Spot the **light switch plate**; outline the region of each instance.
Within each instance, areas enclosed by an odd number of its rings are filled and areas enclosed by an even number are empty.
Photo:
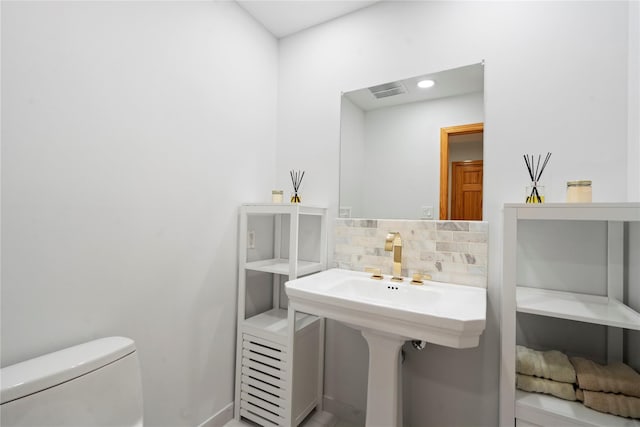
[[[421,220],[422,219],[433,219],[433,206],[422,206]]]

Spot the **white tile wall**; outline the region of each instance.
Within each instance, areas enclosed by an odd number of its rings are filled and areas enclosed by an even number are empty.
[[[488,222],[447,221],[395,220],[341,219],[335,219],[334,235],[334,267],[362,271],[367,267],[380,267],[384,274],[391,274],[392,266],[392,253],[384,251],[385,238],[388,232],[399,232],[402,238],[403,248],[402,271],[404,276],[408,277],[417,272],[430,274],[433,280],[482,287],[487,287],[487,254]]]

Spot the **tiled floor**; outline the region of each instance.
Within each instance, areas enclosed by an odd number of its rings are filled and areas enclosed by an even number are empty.
[[[311,416],[300,425],[302,427],[356,427],[348,423],[338,420],[333,414],[326,412],[312,413]],[[257,425],[245,420],[241,421],[232,420],[226,424],[225,427],[254,427]]]

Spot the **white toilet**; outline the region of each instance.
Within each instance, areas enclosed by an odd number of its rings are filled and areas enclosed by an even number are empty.
[[[82,344],[0,369],[1,396],[0,425],[4,427],[15,426],[102,426],[139,427],[143,425],[143,412],[142,389],[138,357],[134,341],[123,337],[109,337]]]

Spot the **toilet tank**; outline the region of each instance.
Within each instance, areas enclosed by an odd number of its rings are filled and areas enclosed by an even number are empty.
[[[0,413],[0,423],[1,427],[18,426],[106,426],[137,427],[143,425],[142,389],[138,357],[135,345],[131,339],[122,337],[109,337],[81,344],[0,369],[1,400]]]

